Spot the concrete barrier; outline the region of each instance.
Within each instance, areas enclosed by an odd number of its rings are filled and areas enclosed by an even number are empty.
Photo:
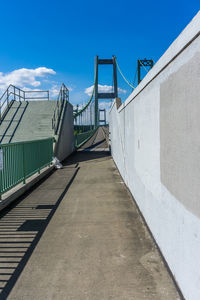
[[[200,11],[169,48],[143,80],[123,104],[114,102],[110,111],[110,129],[111,149],[114,160],[124,180],[134,197],[169,267],[185,298],[189,300],[200,300],[200,294],[200,187],[200,96]]]
[[[68,102],[64,110],[61,122],[61,128],[59,129],[59,133],[57,137],[56,138],[57,140],[55,146],[54,152],[56,157],[61,161],[68,157],[75,149],[74,144],[74,123],[73,112],[73,108],[72,104]]]

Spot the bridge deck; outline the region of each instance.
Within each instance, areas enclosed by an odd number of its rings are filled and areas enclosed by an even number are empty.
[[[99,128],[93,136],[94,137],[90,138],[85,144],[84,143],[80,149],[80,151],[107,151],[109,150],[107,140],[108,142],[109,129],[107,126],[103,126]]]
[[[102,299],[133,299],[137,300],[150,299],[158,300],[165,299],[174,300],[179,298],[174,285],[151,238],[144,225],[133,201],[126,189],[111,157],[105,152],[82,152],[77,153],[67,160],[64,168],[55,172],[29,193],[22,198],[2,215],[0,222],[1,231],[0,236],[0,283],[1,290],[0,299],[20,300],[27,299],[78,299]]]

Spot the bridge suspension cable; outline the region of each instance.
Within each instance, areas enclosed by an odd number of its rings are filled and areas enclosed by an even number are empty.
[[[96,76],[97,78],[96,69],[95,71],[95,75],[94,82],[93,86],[92,93],[88,101],[84,107],[79,111],[76,111],[74,114],[74,119],[75,119],[85,111],[92,101],[94,94],[95,89],[94,86],[95,88],[96,78],[97,80]]]
[[[133,86],[126,78],[123,74],[121,70],[117,61],[116,59],[116,64],[119,71],[121,75],[127,84],[133,89],[137,88]]]
[[[92,93],[87,103],[86,104],[82,104],[80,110],[78,110],[78,105],[77,108],[74,112],[74,129],[75,141],[75,145],[77,148],[79,147],[85,142],[93,135],[97,128],[95,124],[95,101],[94,97],[95,91],[96,76],[96,72],[95,70],[95,75],[94,84],[92,89]]]
[[[90,98],[84,107],[80,110],[74,113],[74,118],[78,117],[79,115],[83,113],[90,104],[92,101],[94,94],[94,86],[93,88],[92,93]]]
[[[132,83],[134,87],[136,81],[137,73],[137,69],[136,67],[135,71],[133,83]]]

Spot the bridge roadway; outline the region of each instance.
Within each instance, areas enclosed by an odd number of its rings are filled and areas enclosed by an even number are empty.
[[[171,300],[180,299],[175,286],[160,256],[156,247],[139,214],[133,199],[127,190],[111,157],[107,151],[88,151],[88,147],[95,150],[95,144],[99,149],[106,148],[103,129],[99,129],[95,137],[83,147],[82,151],[77,152],[65,161],[63,169],[54,172],[29,192],[22,197],[11,206],[1,213],[0,226],[0,299],[21,300],[39,299],[44,300],[66,299],[79,300],[105,300],[109,299],[138,300],[148,299],[161,300]]]
[[[81,147],[80,151],[109,151],[108,143],[109,137],[109,130],[108,126],[102,126],[96,131],[92,138],[91,138]]]

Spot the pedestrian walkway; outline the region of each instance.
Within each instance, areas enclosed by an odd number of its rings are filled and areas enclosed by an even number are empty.
[[[101,126],[89,140],[80,147],[80,151],[98,151],[96,152],[103,151],[109,151],[108,143],[109,137],[109,130],[108,126]]]
[[[138,212],[136,207],[119,174],[110,155],[106,152],[82,152],[75,153],[66,162],[64,168],[55,172],[28,194],[23,197],[10,209],[5,212],[0,221],[1,232],[0,263],[2,273],[0,276],[5,284],[1,285],[2,291],[0,299],[19,300],[35,299],[40,300],[105,300],[109,299],[138,300],[173,300],[180,299],[173,282]]]

